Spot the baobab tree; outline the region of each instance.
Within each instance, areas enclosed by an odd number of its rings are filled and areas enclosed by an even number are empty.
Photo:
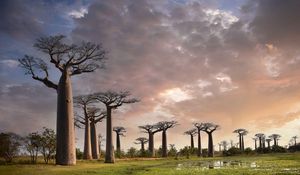
[[[144,131],[141,131],[148,134],[148,149],[151,155],[151,157],[154,157],[155,156],[154,145],[154,137],[155,133],[157,133],[163,130],[160,129],[162,128],[158,128],[158,127],[155,123],[154,125],[146,124],[148,125],[137,126],[142,130]]]
[[[141,149],[140,149],[142,152],[145,151],[144,145],[148,142],[148,139],[144,137],[140,137],[135,140],[137,141],[133,143],[138,144],[142,145],[141,146]]]
[[[295,147],[297,144],[297,140],[298,136],[293,136],[292,139],[294,142]]]
[[[178,123],[177,121],[161,121],[156,124],[158,128],[162,131],[162,157],[167,157],[167,133],[166,133],[168,129],[175,127],[175,126],[179,124]]]
[[[127,91],[115,92],[111,91],[107,91],[105,92],[99,92],[94,94],[94,96],[98,101],[103,103],[106,107],[106,113],[107,111],[106,118],[106,146],[105,163],[113,163],[115,162],[114,153],[114,149],[112,139],[112,114],[111,116],[112,110],[116,109],[124,104],[127,104],[139,102],[139,100],[135,98],[128,98],[131,94]]]
[[[237,133],[239,137],[239,147],[241,151],[244,151],[244,135],[247,135],[248,133],[249,132],[245,129],[240,129],[242,128],[238,129],[237,129],[233,131],[233,133]]]
[[[254,140],[255,146],[255,151],[257,148],[257,142],[258,138],[257,137],[253,137],[255,138],[251,138]]]
[[[90,122],[91,141],[92,155],[93,159],[99,159],[99,154],[100,152],[98,144],[98,140],[97,136],[96,125],[98,122],[102,122],[106,117],[106,111],[102,109],[94,107],[95,108],[91,108],[89,112],[90,114],[90,118],[89,116]]]
[[[269,138],[265,139],[266,143],[267,141],[268,147],[270,150],[270,142],[273,140]]]
[[[117,151],[117,155],[120,159],[121,150],[120,137],[120,136],[124,136],[124,135],[126,131],[126,130],[125,128],[120,126],[115,126],[117,127],[113,127],[113,130],[116,134],[116,139]]]
[[[212,123],[203,123],[203,128],[202,130],[208,134],[208,157],[212,157],[214,156],[213,143],[213,138],[212,133],[218,129],[219,127],[220,129],[220,126],[216,124]]]
[[[261,133],[258,133],[254,135],[258,138],[259,142],[259,148],[264,148],[264,144],[265,134]]]
[[[197,133],[197,130],[196,129],[192,129],[184,132],[185,135],[189,135],[191,139],[191,149],[195,148],[194,147],[194,137]]]
[[[85,117],[81,117],[81,115],[76,114],[76,116],[75,121],[80,128],[79,123],[82,124],[85,130],[84,133],[84,146],[83,159],[88,160],[92,159],[91,140],[90,120],[91,114],[90,112],[92,111],[91,106],[90,108],[91,104],[95,103],[95,99],[90,95],[85,95],[87,96],[78,96],[74,97],[74,106],[82,109],[83,115]]]
[[[202,154],[202,150],[201,139],[201,131],[202,131],[204,127],[203,123],[194,123],[195,128],[196,126],[198,137],[198,146],[197,155],[199,158]]]
[[[278,141],[281,136],[278,134],[273,134],[268,137],[274,140],[272,141],[274,142],[273,146],[278,146]]]
[[[19,58],[20,66],[26,70],[25,74],[31,75],[33,79],[39,81],[45,85],[45,86],[56,90],[57,94],[57,111],[56,132],[57,136],[56,147],[56,164],[63,165],[72,165],[76,164],[75,142],[74,125],[73,100],[71,81],[71,76],[93,72],[98,68],[102,68],[106,53],[100,45],[88,42],[83,42],[79,45],[73,44],[69,45],[63,42],[65,36],[61,35],[56,36],[42,37],[36,40],[34,47],[38,50],[47,55],[47,61],[53,64],[60,73],[60,77],[58,83],[50,80],[48,64],[42,59],[26,55],[20,59]]]

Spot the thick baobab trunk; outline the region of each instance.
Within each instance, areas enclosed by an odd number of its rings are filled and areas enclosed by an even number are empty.
[[[112,139],[112,123],[111,112],[111,108],[109,107],[107,107],[107,111],[106,126],[106,150],[105,159],[105,163],[113,163],[115,162],[114,151]]]
[[[120,143],[120,136],[117,132],[116,137],[116,144],[117,150],[116,150],[118,155],[117,155],[120,159],[121,155],[120,157],[121,152]]]
[[[59,83],[57,91],[58,95],[57,102],[57,122],[56,131],[57,135],[56,152],[56,164],[61,165],[75,165],[76,163],[75,140],[75,135],[73,107],[73,101],[71,81],[70,77],[68,73],[64,73],[61,77]]]
[[[208,157],[213,157],[214,156],[213,143],[213,139],[212,134],[210,131],[208,134]]]
[[[166,130],[163,130],[162,135],[162,157],[167,157],[167,139]]]
[[[91,144],[91,133],[89,120],[87,116],[87,115],[86,113],[85,122],[85,131],[84,144],[84,148],[83,159],[87,160],[91,160],[92,159]]]
[[[259,138],[259,148],[262,148],[262,140],[263,139]]]
[[[255,140],[255,151],[257,148],[257,140]]]
[[[191,149],[194,149],[194,142],[193,135],[191,135]]]
[[[242,134],[241,139],[241,144],[242,142],[241,147],[242,145],[241,149],[242,147],[241,151],[244,151],[244,136]]]
[[[268,141],[267,143],[268,145],[269,150],[270,148],[270,141]]]
[[[198,150],[197,155],[199,158],[202,154],[202,150],[201,141],[201,135],[199,130],[198,133]]]
[[[151,157],[155,157],[154,144],[154,135],[151,131],[149,134],[149,151],[151,155]]]
[[[242,136],[243,135],[239,134],[239,148],[242,152]]]
[[[274,146],[276,146],[277,145],[276,138],[272,139],[274,140]]]
[[[92,158],[95,159],[99,159],[99,149],[97,136],[96,131],[96,127],[94,122],[92,122],[90,123],[91,135],[91,142],[92,154]]]
[[[144,142],[141,142],[141,151],[144,151]]]

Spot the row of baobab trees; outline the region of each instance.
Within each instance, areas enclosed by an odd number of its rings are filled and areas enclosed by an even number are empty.
[[[107,53],[100,44],[93,43],[84,41],[79,44],[69,44],[64,40],[66,36],[60,35],[51,36],[41,37],[37,39],[33,47],[42,53],[37,54],[40,55],[45,59],[27,55],[19,59],[20,66],[25,70],[25,74],[30,75],[33,79],[42,83],[47,87],[53,89],[57,92],[57,102],[56,139],[56,164],[61,165],[72,165],[76,164],[75,137],[73,99],[71,77],[82,74],[94,72],[98,69],[104,68],[104,64],[107,57]],[[103,104],[106,109],[106,153],[105,162],[110,163],[114,162],[112,139],[112,120],[111,111],[124,104],[137,102],[140,100],[133,98],[129,98],[130,93],[126,91],[125,92],[106,91],[92,94],[94,100]],[[53,65],[59,73],[59,78],[58,82],[53,81],[50,76],[49,65]],[[81,102],[75,104],[81,105],[84,113],[88,112]],[[88,99],[89,94],[82,99]]]
[[[47,87],[55,90],[57,95],[56,146],[56,164],[63,165],[72,165],[76,164],[75,142],[75,132],[74,123],[79,127],[82,125],[87,126],[85,134],[90,139],[84,142],[92,147],[86,147],[86,152],[91,152],[88,156],[97,157],[97,147],[91,145],[97,141],[95,124],[106,117],[106,146],[105,163],[114,163],[114,149],[112,141],[112,134],[113,130],[112,123],[112,110],[116,109],[124,104],[135,103],[140,100],[130,97],[131,94],[127,91],[115,92],[117,91],[108,91],[79,96],[74,98],[75,106],[82,109],[84,115],[77,115],[75,123],[71,77],[82,74],[94,72],[98,69],[104,68],[107,53],[101,45],[89,42],[81,42],[81,44],[69,44],[64,41],[65,37],[61,35],[41,37],[35,41],[34,47],[41,52],[44,59],[27,55],[19,60],[20,66],[25,70],[25,74],[29,75],[35,80],[39,81]],[[149,134],[149,151],[154,155],[154,142],[153,137],[155,133],[162,131],[163,139],[162,143],[163,151],[163,157],[167,156],[166,152],[167,148],[167,137],[166,133],[168,129],[175,126],[178,122],[161,122],[159,128],[157,124],[141,126],[139,127]],[[212,123],[204,123],[203,125],[199,124],[195,125],[198,131],[198,155],[201,156],[201,140],[200,131],[205,131],[208,135],[208,156],[213,156],[213,146],[212,133],[220,126]],[[58,83],[50,79],[49,65],[54,66],[59,73]],[[96,107],[100,104],[105,107],[105,111]],[[92,113],[95,117],[89,117]]]

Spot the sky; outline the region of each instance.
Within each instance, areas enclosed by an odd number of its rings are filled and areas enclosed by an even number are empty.
[[[56,117],[56,92],[35,81],[20,68],[17,60],[26,54],[48,59],[47,57],[32,47],[36,39],[42,36],[62,34],[67,37],[67,42],[77,43],[88,41],[101,44],[107,52],[106,68],[93,73],[76,76],[72,78],[74,96],[108,90],[129,90],[133,96],[142,100],[138,103],[124,106],[113,112],[113,126],[124,126],[127,130],[126,136],[121,138],[122,150],[138,146],[133,143],[137,137],[148,137],[138,129],[139,125],[151,124],[165,120],[175,120],[179,122],[178,126],[168,130],[168,144],[174,144],[178,149],[190,144],[189,136],[183,135],[184,131],[191,129],[194,122],[211,122],[221,125],[220,129],[214,132],[214,145],[224,140],[238,142],[238,136],[231,132],[238,128],[245,128],[250,132],[245,138],[245,147],[254,147],[252,139],[256,133],[264,133],[268,136],[275,133],[282,135],[279,145],[287,145],[292,136],[300,134],[300,34],[300,10],[300,0],[212,0],[208,1],[202,0],[68,0],[1,0],[0,6],[0,132],[9,131],[23,135],[39,130],[44,126],[55,129]],[[83,148],[83,130],[76,129],[77,147]],[[51,65],[50,78],[57,83],[59,76],[58,71]],[[105,121],[97,125],[98,132],[105,136]],[[155,148],[161,146],[161,132],[155,135]],[[202,133],[203,147],[208,147],[206,134]]]

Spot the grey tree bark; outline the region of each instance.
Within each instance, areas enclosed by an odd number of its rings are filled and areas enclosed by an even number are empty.
[[[87,160],[91,160],[92,159],[91,144],[91,133],[90,124],[87,112],[85,110],[85,131],[84,144],[84,148],[83,159]]]
[[[61,77],[59,81],[57,92],[58,93],[57,104],[57,122],[56,131],[57,135],[56,156],[56,164],[63,165],[75,165],[76,163],[75,140],[75,136],[74,132],[75,130],[74,126],[73,105],[73,99],[71,81],[70,74],[69,76],[68,72],[64,72]]]
[[[111,107],[107,106],[106,105],[107,110],[106,127],[106,150],[105,159],[105,163],[115,163],[114,148],[112,140],[112,122],[111,111],[112,111]]]
[[[162,157],[167,157],[167,139],[166,130],[163,130],[162,133]]]
[[[57,117],[56,130],[57,134],[56,159],[56,164],[63,165],[72,165],[76,164],[74,125],[73,102],[71,80],[70,76],[92,72],[99,68],[103,67],[103,61],[105,58],[105,52],[100,45],[95,44],[88,42],[82,42],[80,46],[73,44],[69,45],[62,42],[65,36],[61,35],[56,36],[40,37],[33,46],[48,56],[48,60],[54,67],[62,73],[58,85],[50,80],[49,79],[48,64],[42,59],[26,55],[21,59],[19,59],[20,65],[22,67],[26,70],[25,74],[31,75],[33,79],[41,82],[46,86],[57,90]],[[37,75],[43,72],[43,76]]]
[[[96,128],[96,124],[94,122],[90,122],[91,134],[91,142],[92,154],[92,158],[95,159],[99,159],[99,148],[97,134]]]

